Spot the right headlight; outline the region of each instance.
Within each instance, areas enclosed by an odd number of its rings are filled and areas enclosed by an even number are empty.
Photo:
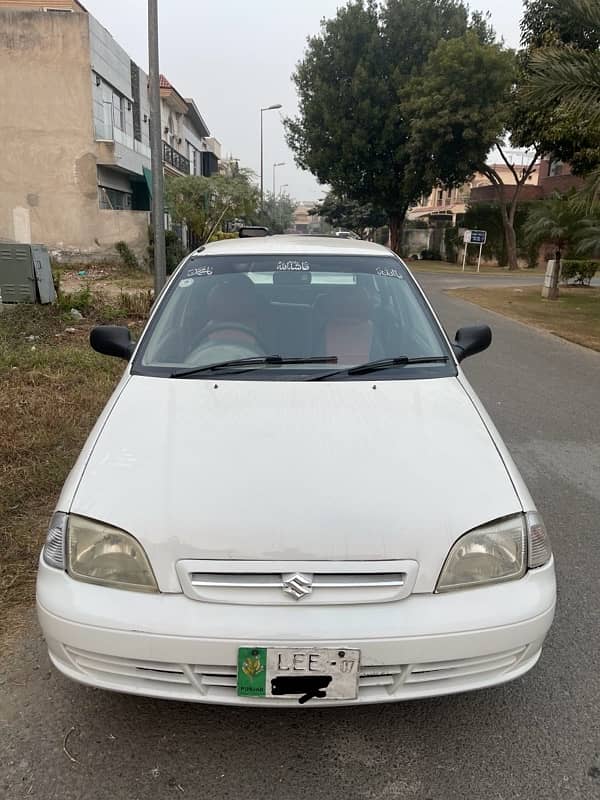
[[[518,514],[480,527],[465,534],[453,546],[447,558],[439,578],[436,591],[443,592],[522,578],[528,568],[537,568],[548,562],[551,556],[550,543],[541,517],[536,511],[526,514]]]
[[[124,531],[90,519],[70,514],[68,523],[67,546],[67,570],[71,577],[85,582],[135,591],[157,592],[158,588],[153,572],[143,548],[135,538]]]

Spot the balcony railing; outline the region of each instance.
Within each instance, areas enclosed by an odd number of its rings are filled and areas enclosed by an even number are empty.
[[[182,173],[189,175],[190,173],[190,161],[167,143],[168,142],[163,141],[163,162],[170,165],[175,169]]]

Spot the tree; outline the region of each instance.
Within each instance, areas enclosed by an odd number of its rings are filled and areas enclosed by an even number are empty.
[[[377,209],[370,203],[361,204],[354,200],[337,196],[334,192],[329,192],[321,203],[317,205],[308,213],[319,216],[332,226],[352,231],[362,238],[366,238],[372,230],[385,226],[387,219],[385,212]]]
[[[558,280],[560,273],[560,265],[563,253],[568,246],[573,246],[577,239],[581,226],[581,219],[573,205],[572,198],[555,193],[551,196],[532,205],[524,229],[526,239],[532,244],[551,243],[555,248],[555,262],[553,276],[548,299],[558,299]]]
[[[406,92],[410,97],[407,106],[413,118],[413,142],[415,163],[429,152],[428,166],[431,183],[439,182],[448,186],[458,185],[475,172],[484,173],[493,187],[502,219],[509,269],[517,269],[517,248],[515,220],[523,188],[532,174],[540,155],[540,148],[524,123],[523,105],[517,91],[518,64],[513,53],[504,49],[501,45],[482,42],[474,31],[468,31],[461,37],[444,41],[431,53],[422,73],[407,86]],[[505,140],[509,137],[513,146],[530,148],[527,163],[518,168],[507,155]],[[488,163],[488,155],[493,148],[512,175],[515,184],[505,182],[501,172]]]
[[[536,127],[544,150],[570,163],[575,173],[589,176],[587,189],[582,198],[589,209],[600,200],[600,140],[597,133],[600,119],[600,5],[592,0],[526,0],[526,9],[522,24],[522,42],[528,49],[526,56],[528,79],[524,87],[524,96],[530,106],[530,124]]]
[[[524,0],[524,12],[521,23],[521,45],[527,49],[566,45],[580,49],[594,51],[600,47],[600,28],[593,12],[598,13],[597,5],[589,0],[529,0]]]
[[[252,174],[249,170],[241,170],[234,176],[217,175],[210,177],[193,176],[169,177],[166,182],[166,205],[173,220],[177,223],[186,225],[196,238],[202,242],[206,242],[213,231],[220,229],[227,222],[235,219],[249,217],[254,213],[258,203],[258,190],[251,180]]]
[[[276,195],[269,192],[265,194],[262,209],[259,209],[253,218],[254,224],[265,226],[273,233],[278,234],[284,233],[292,226],[294,219],[294,215],[297,205],[287,193],[283,193]]]
[[[422,71],[430,54],[442,41],[462,37],[470,28],[480,42],[489,42],[492,34],[484,18],[476,14],[469,23],[468,8],[459,0],[390,0],[382,7],[374,0],[351,0],[334,18],[323,22],[320,34],[309,39],[307,50],[293,77],[299,97],[299,116],[285,122],[287,139],[299,166],[313,172],[321,183],[328,183],[337,195],[364,205],[369,203],[385,211],[389,222],[392,249],[399,252],[403,222],[409,205],[430,188],[432,174],[428,150],[417,151],[412,141],[413,120],[407,106],[406,85]],[[469,106],[473,96],[465,90],[464,103]]]

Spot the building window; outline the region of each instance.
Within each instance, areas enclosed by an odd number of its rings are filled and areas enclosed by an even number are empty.
[[[99,186],[99,206],[101,209],[114,210],[132,210],[132,195],[131,193],[106,187]]]
[[[563,166],[564,166],[562,161],[558,159],[554,159],[550,161],[549,170],[549,177],[555,177],[563,175]]]
[[[113,91],[112,99],[113,107],[113,123],[115,127],[124,132],[126,131],[126,102],[123,96]]]

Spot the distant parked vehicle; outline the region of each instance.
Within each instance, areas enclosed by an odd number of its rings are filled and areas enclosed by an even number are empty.
[[[360,240],[360,238],[355,232],[351,231],[341,230],[335,231],[335,236],[339,238],[347,239]]]

